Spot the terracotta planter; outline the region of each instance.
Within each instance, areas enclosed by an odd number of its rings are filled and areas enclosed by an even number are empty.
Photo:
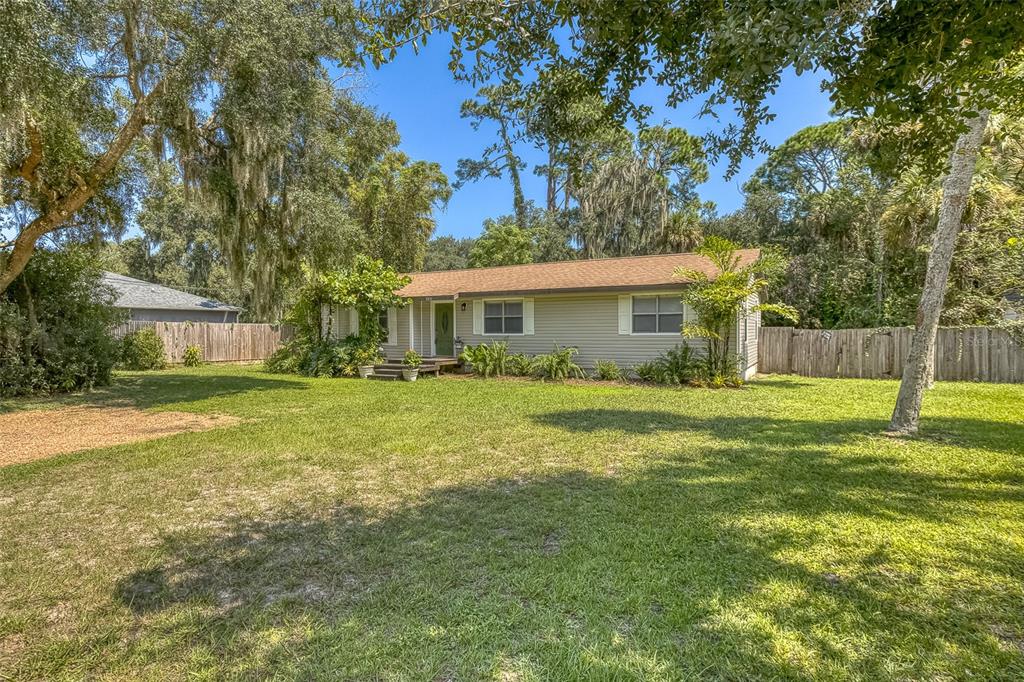
[[[364,366],[358,366],[357,369],[359,377],[364,379],[369,377],[373,373],[374,365],[366,365]]]
[[[402,373],[404,380],[409,381],[416,381],[418,374],[419,368],[403,368]]]

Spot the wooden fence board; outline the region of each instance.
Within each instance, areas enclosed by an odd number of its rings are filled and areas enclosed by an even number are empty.
[[[203,350],[204,360],[208,362],[243,362],[265,360],[292,336],[288,326],[250,323],[168,322],[150,321],[129,321],[116,328],[113,333],[118,337],[145,328],[152,328],[163,341],[168,362],[174,364],[182,363],[185,349],[190,345],[199,345]]]
[[[759,333],[759,369],[760,373],[795,374],[818,377],[864,378],[900,378],[909,352],[914,329],[904,327],[871,329],[813,330],[778,327],[761,327]],[[937,380],[1009,383],[1024,383],[1024,349],[1005,330],[986,327],[943,328],[938,331],[935,352],[935,376]]]

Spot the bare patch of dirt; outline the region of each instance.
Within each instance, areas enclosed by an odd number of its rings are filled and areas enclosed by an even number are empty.
[[[1024,654],[1024,638],[1019,634],[1009,627],[1001,625],[994,625],[990,627],[991,632],[997,637],[1002,647],[1010,651],[1016,651]]]
[[[546,556],[552,556],[560,553],[561,549],[561,543],[558,531],[552,531],[545,535],[542,546],[542,554]]]
[[[0,415],[0,466],[22,463],[66,453],[159,438],[179,433],[205,430],[232,425],[238,422],[237,418],[221,415],[207,415],[179,412],[147,412],[131,407],[76,406],[50,410],[18,411]]]

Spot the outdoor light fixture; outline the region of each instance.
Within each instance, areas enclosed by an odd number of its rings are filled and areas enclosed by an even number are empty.
[[[462,302],[460,307],[460,311],[466,311],[467,307],[467,306],[466,302]]]

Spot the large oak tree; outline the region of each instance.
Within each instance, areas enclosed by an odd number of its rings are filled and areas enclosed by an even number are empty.
[[[328,66],[354,64],[357,42],[352,4],[327,0],[205,0],[183,3],[173,0],[22,0],[6,4],[0,20],[0,228],[14,237],[0,246],[0,292],[22,271],[40,240],[70,229],[108,231],[122,225],[140,174],[132,155],[145,146],[160,159],[169,158],[179,165],[188,191],[208,199],[219,215],[225,251],[237,271],[247,267],[242,258],[287,240],[287,231],[303,217],[293,209],[282,172],[308,111],[330,111],[333,98]],[[265,242],[261,236],[273,233],[283,238]]]

